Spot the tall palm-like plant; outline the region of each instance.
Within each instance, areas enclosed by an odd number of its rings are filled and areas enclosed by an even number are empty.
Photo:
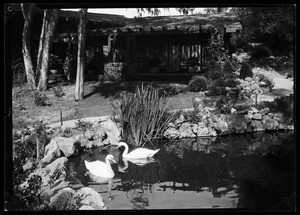
[[[175,116],[175,112],[169,112],[168,102],[164,96],[160,96],[158,90],[150,86],[142,86],[137,88],[134,94],[127,93],[123,94],[120,100],[116,100],[112,101],[114,119],[118,119],[121,125],[123,138],[127,143],[137,146],[144,146],[148,142],[152,143],[154,141],[162,138],[164,132],[167,128],[167,126],[172,120]]]

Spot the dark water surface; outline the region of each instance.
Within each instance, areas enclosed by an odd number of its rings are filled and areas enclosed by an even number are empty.
[[[185,209],[232,208],[277,211],[295,211],[295,157],[294,132],[268,133],[259,133],[211,138],[186,139],[169,143],[164,145],[154,159],[144,163],[137,163],[130,160],[122,160],[121,153],[114,145],[104,148],[92,149],[76,157],[70,159],[69,169],[73,172],[83,185],[91,187],[101,194],[108,209]],[[111,164],[116,176],[110,180],[97,178],[85,175],[86,171],[84,160],[92,161],[103,160],[108,153],[113,154],[118,164]]]

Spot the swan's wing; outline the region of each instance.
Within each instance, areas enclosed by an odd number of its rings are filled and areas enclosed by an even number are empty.
[[[100,161],[96,161],[90,162],[85,161],[86,168],[93,174],[96,175],[101,175],[101,171],[102,172],[107,169],[107,167],[106,163]]]
[[[160,150],[159,149],[157,150],[152,150],[144,148],[139,148],[137,149],[136,149],[131,152],[126,156],[129,158],[146,158],[151,157],[156,153]]]

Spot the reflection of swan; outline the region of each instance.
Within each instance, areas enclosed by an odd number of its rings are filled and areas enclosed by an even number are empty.
[[[132,163],[137,164],[135,165],[142,167],[140,166],[144,166],[149,163],[155,162],[155,159],[151,157],[152,158],[142,159],[123,159],[124,165],[122,168],[119,164],[118,169],[118,171],[121,172],[126,172],[124,171],[128,168],[129,164],[128,166],[128,161],[130,161]]]
[[[148,158],[152,157],[161,149],[153,150],[152,150],[144,148],[138,148],[134,150],[129,153],[128,152],[129,149],[127,144],[124,142],[120,142],[117,148],[118,148],[124,145],[125,149],[122,156],[124,157],[122,158],[129,158],[133,159]]]
[[[109,178],[113,178],[115,174],[114,173],[111,167],[110,161],[111,162],[117,163],[116,162],[114,159],[113,155],[107,155],[105,161],[105,163],[100,161],[97,161],[89,162],[85,160],[85,165],[89,172],[96,176],[100,177]]]
[[[112,194],[111,194],[113,183],[113,179],[111,178],[105,178],[96,176],[91,173],[89,173],[89,175],[93,182],[88,182],[89,186],[90,187],[99,193],[103,193],[103,190],[106,190],[106,182],[107,184],[107,188],[108,200],[113,200],[114,198]]]

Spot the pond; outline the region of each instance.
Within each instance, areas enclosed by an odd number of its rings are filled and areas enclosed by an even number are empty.
[[[250,134],[225,136],[221,137],[176,140],[163,145],[153,159],[143,163],[137,163],[131,160],[123,160],[120,156],[122,149],[117,149],[115,145],[104,148],[91,149],[76,157],[69,159],[69,170],[74,173],[81,183],[92,188],[102,195],[108,210],[121,209],[207,209],[211,208],[226,209],[231,208],[257,210],[273,210],[294,211],[295,207],[295,155],[294,132],[267,133],[259,132]],[[85,174],[87,170],[84,164],[84,160],[91,161],[99,160],[103,161],[108,153],[112,153],[117,163],[111,164],[116,176],[111,180],[99,180]]]

